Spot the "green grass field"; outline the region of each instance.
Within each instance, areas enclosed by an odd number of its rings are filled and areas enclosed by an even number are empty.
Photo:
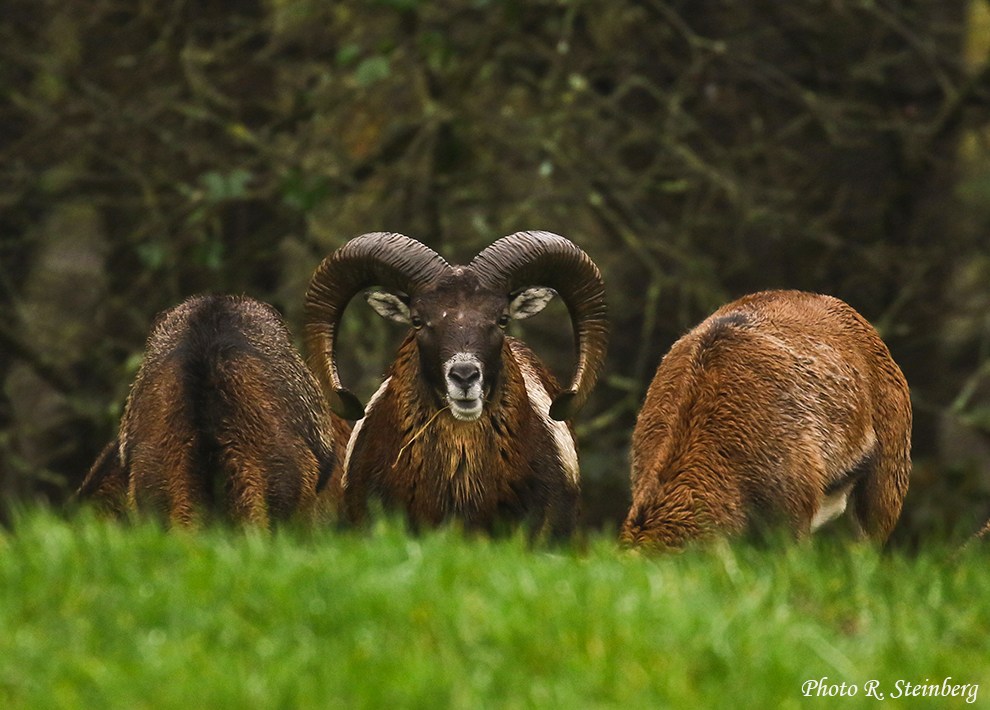
[[[608,537],[593,538],[584,550],[530,550],[522,540],[466,539],[451,530],[410,538],[399,525],[383,525],[370,534],[280,532],[272,535],[216,529],[170,534],[150,525],[126,526],[36,512],[23,514],[11,532],[0,533],[0,709],[19,708],[621,708],[988,707],[990,695],[990,544],[969,548],[957,556],[946,548],[881,555],[869,546],[823,538],[803,544],[754,547],[739,542],[657,559],[621,552]],[[955,697],[906,697],[902,681],[941,686],[948,676],[953,684],[980,684],[974,704],[966,703],[972,688]],[[827,685],[856,685],[855,697],[804,697],[802,684],[828,676]],[[866,695],[872,679],[883,699]]]

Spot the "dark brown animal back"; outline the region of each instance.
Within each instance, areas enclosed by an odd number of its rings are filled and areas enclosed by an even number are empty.
[[[149,338],[145,361],[130,395],[121,430],[146,433],[153,442],[165,431],[188,439],[191,484],[207,508],[237,518],[236,509],[260,505],[272,519],[288,518],[304,499],[308,502],[331,477],[335,460],[329,411],[312,377],[289,340],[289,333],[275,309],[251,299],[228,296],[205,296],[191,299],[165,314],[156,324]],[[161,383],[178,379],[167,387],[174,395],[164,398],[166,411],[145,412],[139,400],[161,401]],[[156,446],[160,456],[169,455],[184,443],[166,439]],[[130,466],[131,443],[124,438],[124,464]],[[236,489],[245,477],[253,477],[249,492]],[[265,502],[257,502],[259,488]]]

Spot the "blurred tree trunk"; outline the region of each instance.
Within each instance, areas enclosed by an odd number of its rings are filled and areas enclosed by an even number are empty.
[[[3,388],[13,419],[5,432],[3,466],[0,470],[0,490],[6,500],[44,494],[57,500],[63,496],[66,485],[73,483],[58,471],[65,458],[75,460],[75,438],[92,430],[86,424],[95,406],[82,386],[86,374],[78,371],[78,365],[104,336],[105,323],[101,320],[102,305],[108,297],[106,259],[109,247],[99,211],[91,204],[72,200],[54,203],[46,219],[29,237],[33,250],[19,300],[13,304],[17,318],[6,338],[9,349]]]

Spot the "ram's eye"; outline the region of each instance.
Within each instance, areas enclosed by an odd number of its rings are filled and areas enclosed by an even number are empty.
[[[509,321],[509,314],[504,314],[499,317],[498,322],[499,327],[504,329],[508,325]]]
[[[418,316],[412,316],[411,321],[413,327],[417,330],[422,328],[424,324],[423,319]]]

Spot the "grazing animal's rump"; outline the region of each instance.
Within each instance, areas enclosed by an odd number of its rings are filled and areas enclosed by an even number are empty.
[[[657,370],[635,427],[631,451],[633,503],[620,535],[625,542],[677,548],[689,540],[742,531],[754,523],[781,520],[799,537],[843,512],[849,499],[857,522],[868,537],[884,542],[896,523],[909,482],[912,413],[907,382],[873,327],[846,303],[831,297],[792,291],[774,291],[752,294],[725,306],[675,343]]]
[[[565,238],[543,232],[524,232],[500,240],[480,253],[468,266],[452,266],[427,247],[403,235],[379,233],[356,237],[325,260],[314,277],[307,298],[305,339],[311,364],[337,414],[357,419],[347,451],[343,484],[346,515],[355,523],[363,519],[370,499],[405,511],[413,525],[455,518],[469,527],[489,530],[500,521],[528,521],[534,530],[565,538],[575,525],[579,499],[579,480],[574,435],[566,420],[584,403],[598,376],[605,354],[607,325],[604,288],[597,268],[585,253]],[[343,309],[356,293],[374,285],[388,290],[369,294],[368,301],[381,316],[413,326],[380,388],[365,409],[340,383],[334,360],[334,338]],[[510,318],[525,318],[539,311],[559,292],[570,312],[576,335],[577,363],[569,388],[562,392],[545,366],[523,342],[503,335]]]
[[[310,517],[331,506],[340,475],[337,453],[348,426],[331,415],[315,379],[291,343],[289,333],[277,312],[270,306],[248,298],[199,295],[160,315],[148,339],[144,359],[127,401],[118,438],[104,450],[79,490],[80,497],[93,499],[110,512],[146,511],[177,525],[188,525],[213,517],[268,526],[268,521]]]

